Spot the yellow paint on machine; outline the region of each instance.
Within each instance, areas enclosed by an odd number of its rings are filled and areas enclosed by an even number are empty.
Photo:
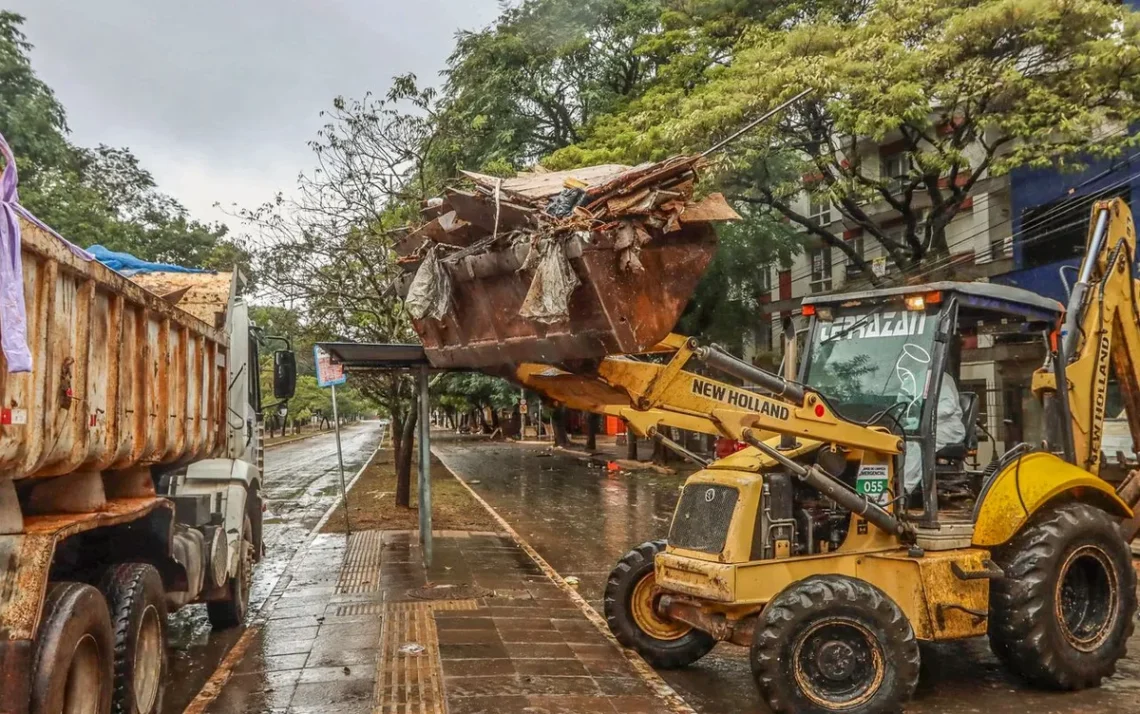
[[[919,639],[931,641],[950,640],[986,634],[986,618],[976,614],[988,610],[989,584],[985,579],[963,580],[952,572],[955,564],[965,573],[982,571],[989,552],[980,548],[929,553],[915,558],[896,548],[879,552],[837,553],[736,564],[701,562],[680,553],[667,552],[657,555],[656,574],[657,584],[665,589],[709,601],[709,611],[717,611],[716,602],[746,607],[767,603],[790,584],[818,574],[843,575],[864,580],[876,586],[897,603],[911,623]]]
[[[1026,454],[1007,466],[995,476],[992,484],[983,495],[973,535],[973,545],[981,547],[994,547],[1009,541],[1035,512],[1057,498],[1069,495],[1078,500],[1092,504],[1115,516],[1128,519],[1133,514],[1128,505],[1119,498],[1108,483],[1050,453],[1037,452]]]

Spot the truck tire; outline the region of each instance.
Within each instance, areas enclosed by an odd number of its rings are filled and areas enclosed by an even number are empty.
[[[684,667],[704,657],[716,644],[715,638],[686,624],[664,619],[656,613],[656,604],[659,594],[655,589],[654,556],[665,549],[666,541],[658,540],[644,543],[625,555],[611,571],[604,594],[604,613],[611,631],[621,644],[635,650],[652,666],[661,669],[672,669]]]
[[[789,585],[767,605],[760,615],[754,633],[750,659],[753,675],[762,697],[775,714],[882,714],[899,712],[915,690],[920,672],[920,652],[911,624],[898,606],[880,589],[861,579],[836,575],[813,576]]]
[[[1118,660],[1125,655],[1136,609],[1136,576],[1129,547],[1120,536],[1112,519],[1102,510],[1083,503],[1068,503],[1040,513],[1007,544],[994,552],[994,560],[1005,569],[1005,578],[991,583],[989,633],[992,650],[1009,669],[1037,687],[1070,691],[1094,686],[1113,673]]]
[[[29,714],[110,714],[113,674],[113,636],[107,605],[101,593],[92,586],[75,582],[59,582],[50,585],[45,600],[42,619],[36,641]]]
[[[247,614],[253,565],[253,538],[252,525],[249,516],[245,515],[243,519],[242,540],[240,546],[237,574],[229,579],[227,586],[228,598],[207,603],[207,611],[212,627],[216,629],[225,629],[238,626],[244,623]]]
[[[156,714],[160,712],[165,687],[167,664],[166,639],[166,611],[164,587],[158,571],[150,564],[126,563],[114,566],[103,577],[100,586],[110,608],[114,640],[114,676],[112,706],[113,714]]]

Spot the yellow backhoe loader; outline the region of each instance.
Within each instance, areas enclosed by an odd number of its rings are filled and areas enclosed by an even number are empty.
[[[899,710],[915,688],[919,672],[919,641],[945,641],[986,635],[1001,662],[1036,686],[1058,689],[1093,687],[1113,672],[1130,636],[1137,604],[1136,583],[1128,542],[1135,533],[1132,508],[1140,491],[1133,478],[1116,490],[1102,476],[1101,441],[1110,368],[1116,372],[1136,443],[1140,443],[1140,317],[1135,276],[1135,229],[1126,203],[1115,200],[1095,204],[1085,260],[1067,306],[1020,289],[988,284],[947,282],[804,299],[803,313],[811,318],[804,353],[794,379],[761,370],[717,349],[672,335],[659,348],[673,353],[665,365],[624,357],[607,357],[588,375],[544,365],[519,365],[518,381],[572,406],[621,416],[639,433],[662,439],[660,426],[674,426],[741,440],[752,447],[707,465],[684,485],[667,539],[641,544],[615,566],[605,592],[605,616],[617,638],[659,668],[681,667],[699,660],[720,640],[750,647],[753,674],[762,695],[775,712],[867,714]],[[1018,444],[980,471],[969,469],[967,455],[976,441],[977,398],[954,388],[963,337],[982,334],[998,343],[1041,342],[1047,363],[1033,378],[1033,390],[1045,403],[1049,426],[1043,443]],[[738,387],[685,370],[695,360],[762,391]]]

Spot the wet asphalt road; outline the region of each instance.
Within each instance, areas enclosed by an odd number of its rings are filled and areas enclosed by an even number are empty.
[[[482,442],[436,442],[434,451],[453,473],[469,483],[562,575],[579,577],[581,592],[599,612],[607,573],[623,554],[642,541],[665,537],[683,478],[646,472],[627,474],[591,466],[586,459],[536,446]],[[923,670],[918,692],[907,711],[928,714],[1014,713],[1057,714],[1077,712],[1123,714],[1137,711],[1140,694],[1140,636],[1133,635],[1130,648],[1133,654],[1118,665],[1118,673],[1099,689],[1063,694],[1032,691],[1002,670],[983,639],[923,648]],[[767,713],[753,686],[745,648],[722,644],[711,654],[685,670],[661,674],[700,714]]]
[[[330,433],[266,449],[263,492],[268,506],[264,522],[265,556],[256,569],[251,593],[250,612],[256,612],[273,589],[288,563],[326,511],[339,496],[339,477],[334,436]],[[218,633],[211,631],[203,604],[185,608],[169,618],[170,663],[167,688],[162,709],[165,714],[177,714],[183,711],[242,633],[241,628]],[[376,448],[383,429],[381,422],[365,422],[347,427],[342,432],[342,448],[346,480],[350,479],[364,464]]]

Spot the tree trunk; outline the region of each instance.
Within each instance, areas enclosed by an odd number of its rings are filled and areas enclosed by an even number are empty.
[[[554,434],[554,445],[564,447],[569,445],[569,438],[567,432],[566,425],[567,411],[565,406],[559,405],[552,410],[552,426]]]
[[[500,426],[498,411],[495,407],[491,407],[490,411],[491,417],[491,427],[493,431],[499,428]]]
[[[397,479],[395,500],[397,507],[410,508],[411,474],[412,457],[415,450],[415,436],[418,412],[417,406],[418,400],[414,399],[410,402],[407,419],[399,424],[393,418],[393,445],[394,457]]]
[[[589,452],[597,450],[596,437],[598,426],[598,415],[593,413],[588,413],[586,426],[587,430],[586,441],[586,448]]]
[[[626,427],[626,458],[634,461],[638,460],[638,441],[637,436],[627,424]]]

